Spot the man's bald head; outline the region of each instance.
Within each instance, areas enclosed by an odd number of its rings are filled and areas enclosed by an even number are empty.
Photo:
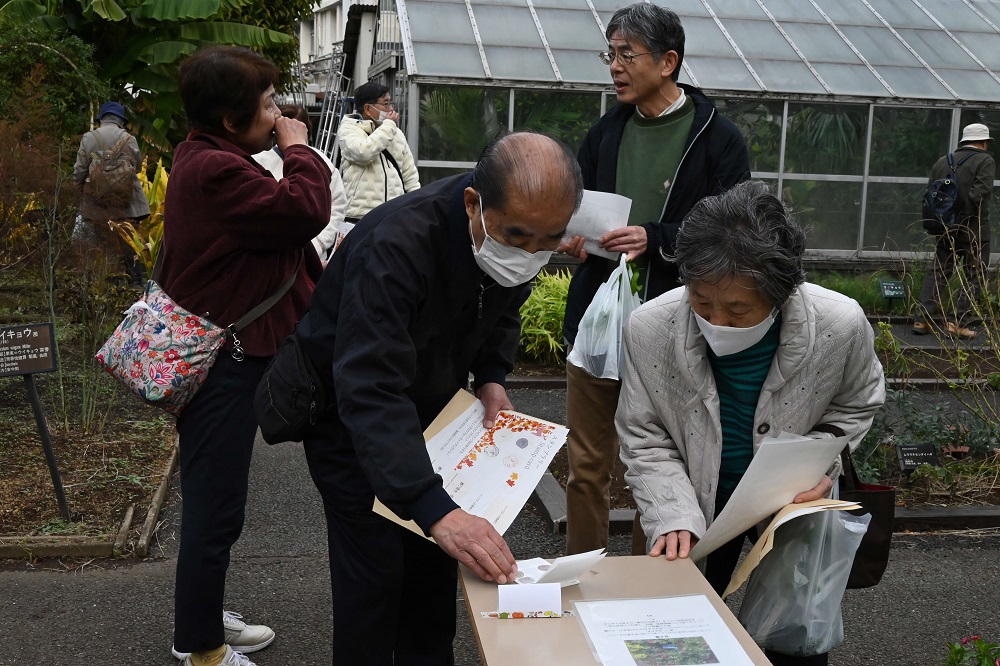
[[[474,170],[472,187],[482,196],[483,208],[505,210],[511,198],[517,198],[519,206],[527,207],[555,200],[571,205],[574,212],[579,206],[583,192],[582,176],[577,162],[566,146],[551,137],[533,132],[515,132],[496,139],[487,146]]]

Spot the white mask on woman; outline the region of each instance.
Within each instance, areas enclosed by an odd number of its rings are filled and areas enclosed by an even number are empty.
[[[491,238],[486,229],[481,196],[480,194],[480,215],[484,238],[481,248],[477,252],[474,241],[472,247],[476,264],[502,287],[514,287],[530,280],[549,262],[552,251],[540,251],[532,254],[521,249],[500,243]],[[471,229],[472,220],[470,220],[470,237]]]
[[[774,322],[778,311],[775,307],[765,319],[755,326],[743,328],[713,325],[692,310],[696,318],[697,324],[708,345],[717,356],[728,356],[748,349],[759,342],[763,338]]]

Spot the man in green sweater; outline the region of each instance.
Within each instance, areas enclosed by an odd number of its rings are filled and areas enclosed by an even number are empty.
[[[685,216],[702,197],[719,194],[751,176],[745,140],[734,124],[717,113],[712,102],[697,88],[676,82],[683,63],[685,36],[677,14],[651,3],[639,2],[616,11],[607,27],[608,50],[598,55],[609,67],[619,104],[609,111],[590,130],[578,154],[586,189],[622,194],[633,200],[627,225],[600,238],[603,249],[623,253],[639,267],[642,300],[646,301],[680,285],[673,257],[675,236]],[[573,554],[607,546],[608,537],[609,494],[612,468],[620,450],[614,424],[620,381],[594,378],[572,364],[567,364],[567,415],[570,474],[567,489],[567,553]],[[574,343],[579,323],[596,292],[617,263],[583,251],[583,238],[577,237],[560,249],[584,261],[571,280],[563,332],[568,344]]]

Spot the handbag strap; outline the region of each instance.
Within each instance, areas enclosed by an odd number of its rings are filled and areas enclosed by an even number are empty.
[[[861,482],[854,465],[849,451],[849,447],[845,446],[841,452],[841,456],[844,473],[842,477],[844,480],[844,490],[849,491],[855,491],[860,487]]]
[[[234,335],[262,315],[280,300],[288,291],[293,285],[297,278],[303,263],[304,255],[304,250],[300,255],[295,269],[284,284],[273,294],[255,307],[234,323],[226,327],[227,333]]]
[[[300,255],[295,269],[283,285],[269,297],[248,312],[234,323],[226,327],[227,334],[233,336],[267,311],[281,299],[295,283],[302,266],[304,258],[304,250]],[[162,246],[156,258],[150,280],[158,283],[164,253]]]

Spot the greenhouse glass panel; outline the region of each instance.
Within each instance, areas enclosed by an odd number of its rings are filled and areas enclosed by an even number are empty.
[[[883,27],[881,23],[870,10],[857,0],[817,0],[817,3],[832,21],[840,27],[864,25]]]
[[[876,106],[874,110],[869,174],[875,176],[926,177],[935,161],[949,150],[952,109],[912,108],[885,106]]]
[[[470,172],[473,167],[465,168],[448,168],[424,166],[418,166],[418,171],[421,185],[424,186],[441,179],[460,174]]]
[[[935,79],[930,74],[923,66],[913,67],[895,67],[882,65],[875,68],[893,89],[897,95],[903,97],[940,99],[952,101],[956,97]]]
[[[862,64],[861,60],[848,46],[840,35],[830,26],[826,24],[798,23],[786,23],[781,26],[800,50],[813,65],[823,62]]]
[[[992,0],[971,0],[971,4],[992,22],[997,25],[1000,25],[1000,7]]]
[[[938,72],[948,83],[950,87],[958,93],[961,99],[981,101],[1000,101],[1000,83],[984,70],[975,71],[942,69]]]
[[[864,105],[789,103],[786,133],[786,142],[784,167],[786,173],[861,175],[863,170],[867,129],[868,107]]]
[[[420,86],[419,160],[467,161],[476,162],[487,142],[500,130],[507,129],[509,89],[445,86]]]
[[[685,33],[685,59],[689,56],[716,56],[729,58],[738,56],[735,51],[715,22],[711,18],[702,19],[698,18],[684,17],[682,21]]]
[[[741,2],[732,2],[713,0],[708,3],[712,6],[713,10],[720,19],[745,19],[769,21],[766,14],[754,0],[744,0]],[[728,27],[729,21],[725,20],[722,22]]]
[[[703,5],[699,0],[669,0],[669,3],[657,2],[662,6],[666,6],[681,16],[686,29],[686,22],[684,22],[687,17],[694,16],[709,17],[710,15]],[[619,0],[614,5],[615,9],[626,6],[628,2],[624,0]]]
[[[590,11],[584,12],[540,8],[536,6],[536,13],[543,28],[547,40],[551,49],[586,50],[596,53],[606,48],[606,41],[604,35]],[[607,68],[603,63],[602,67]]]
[[[997,35],[994,33],[980,33],[965,32],[961,33],[954,33],[959,40],[976,55],[976,57],[994,72],[1000,71],[1000,48],[997,48]]]
[[[778,22],[791,21],[805,21],[826,24],[826,22],[811,4],[802,0],[765,0],[765,4],[768,10],[775,18]]]
[[[559,50],[553,48],[553,54],[562,76],[567,81],[591,83],[601,85],[612,85],[612,79],[609,72],[609,67],[601,62],[597,56],[597,51]]]
[[[575,154],[589,129],[600,117],[600,93],[574,93],[516,90],[514,106],[514,130],[529,129],[546,133],[557,137],[569,146]]]
[[[863,249],[871,251],[896,252],[925,250],[923,246],[928,236],[921,223],[921,200],[927,185],[911,183],[870,183],[868,187]]]
[[[906,28],[916,28],[939,29],[933,21],[910,0],[877,0],[871,3],[878,13],[895,29]],[[935,5],[937,0],[933,2],[928,2],[923,5],[929,9]]]
[[[779,166],[783,103],[779,101],[769,101],[734,99],[718,99],[714,101],[719,112],[738,126],[748,147],[752,172],[778,172]]]
[[[798,222],[806,231],[806,248],[818,250],[857,250],[861,210],[862,182],[803,181],[784,179],[782,199],[792,207]]]
[[[987,149],[993,156],[995,163],[1000,163],[1000,132],[1000,110],[992,109],[962,109],[960,119],[960,127],[963,128],[969,124],[976,123],[981,123],[986,125],[989,129],[990,135],[994,140],[989,142]],[[1000,196],[993,196],[993,202],[1000,201]],[[992,217],[993,224],[1000,219],[1000,217]],[[1000,171],[997,176],[1000,177]]]
[[[445,44],[424,42],[419,44],[414,44],[414,56],[418,71],[422,75],[441,76],[480,79],[484,77],[484,71],[478,48],[474,45]]]
[[[474,8],[478,29],[483,43],[486,47],[492,45],[536,49],[542,52],[542,43],[530,13],[526,5],[519,8],[492,6],[484,6],[476,4]],[[491,58],[490,63],[491,69],[495,66]]]
[[[800,61],[795,62],[787,61],[751,59],[751,64],[769,91],[775,92],[780,91],[785,92],[826,94],[827,91],[805,64]]]
[[[801,62],[800,58],[774,25],[768,21],[731,20],[723,21],[723,24],[745,56],[752,60],[760,58]]]
[[[878,69],[880,65],[915,66],[920,66],[919,62],[913,55],[891,32],[884,28],[841,26],[843,32],[851,42],[865,57],[868,61]]]
[[[529,49],[514,47],[486,46],[484,49],[494,78],[517,80],[555,82],[555,77],[552,67],[543,48]]]
[[[933,31],[902,29],[898,31],[903,38],[933,69],[944,68],[982,70],[980,66],[945,33],[937,29]]]
[[[689,59],[686,54],[685,62],[691,69],[701,88],[720,90],[760,91],[760,87],[754,79],[742,61],[737,58],[699,57],[693,57]]]
[[[463,4],[459,4],[439,2],[419,2],[408,14],[411,35],[414,42],[420,43],[445,41],[456,44],[470,44],[475,45],[475,39],[467,10]]]
[[[924,5],[945,27],[953,32],[958,31],[971,31],[996,35],[985,21],[973,11],[961,0],[936,0],[931,6]]]
[[[844,95],[877,96],[883,97],[888,96],[888,91],[869,69],[865,66],[860,64],[855,65],[827,63],[813,63],[814,67],[836,94]]]

